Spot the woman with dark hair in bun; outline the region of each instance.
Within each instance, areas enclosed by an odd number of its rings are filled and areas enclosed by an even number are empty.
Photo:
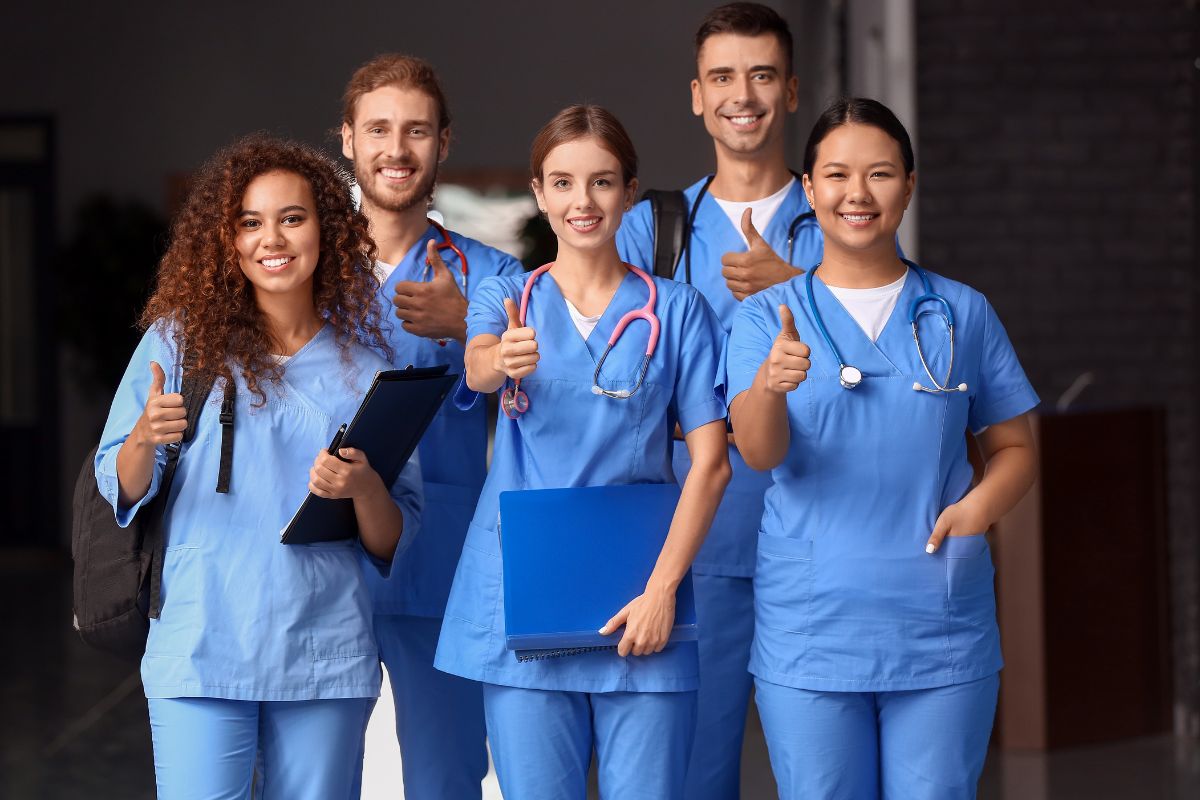
[[[750,668],[781,798],[920,799],[974,798],[993,721],[1001,660],[986,530],[1024,495],[1034,480],[1036,462],[1028,413],[1038,402],[995,311],[981,293],[899,257],[895,236],[916,185],[913,150],[905,129],[890,110],[874,100],[849,98],[827,108],[812,130],[805,153],[803,184],[825,239],[823,261],[807,273],[745,299],[735,318],[727,351],[727,382],[737,446],[751,468],[773,471],[760,532],[755,577],[756,621]],[[987,461],[984,476],[974,488],[963,431],[973,432]]]
[[[349,797],[365,718],[380,689],[380,666],[370,624],[370,604],[359,561],[387,573],[408,522],[420,511],[420,477],[414,461],[389,488],[358,450],[324,451],[340,423],[350,420],[377,370],[388,369],[375,294],[374,251],[365,219],[352,207],[348,181],[328,159],[306,146],[255,135],[221,152],[202,168],[173,226],[172,240],[141,321],[145,333],[117,390],[96,457],[96,482],[124,526],[158,493],[168,447],[181,441],[187,426],[182,377],[213,379],[213,389],[178,460],[166,513],[160,612],[152,621],[140,671],[148,700],[159,798],[245,798],[259,753],[266,799]],[[360,539],[295,546],[280,544],[280,533],[309,491],[325,498],[352,498]],[[222,455],[225,387],[234,389],[232,467],[227,492],[215,491]]]

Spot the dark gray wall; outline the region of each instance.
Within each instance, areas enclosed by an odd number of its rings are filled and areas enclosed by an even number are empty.
[[[1163,0],[1046,3],[1028,0],[998,4],[981,0],[920,0],[917,5],[918,98],[921,142],[918,166],[923,256],[928,264],[974,285],[991,299],[1012,336],[1023,364],[1043,399],[1053,403],[1083,371],[1093,372],[1096,382],[1079,397],[1084,407],[1161,406],[1168,411],[1170,553],[1178,726],[1200,736],[1200,526],[1198,519],[1198,359],[1197,144],[1200,134],[1197,124],[1197,13],[1194,2]]]

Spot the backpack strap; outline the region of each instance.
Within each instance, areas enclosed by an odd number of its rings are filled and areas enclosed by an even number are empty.
[[[675,271],[684,247],[687,230],[687,207],[686,198],[683,191],[673,190],[658,190],[650,189],[643,194],[643,198],[650,201],[654,225],[653,248],[654,255],[653,272],[659,278],[674,279]]]
[[[150,581],[149,618],[159,617],[162,568],[164,558],[165,538],[163,531],[163,521],[170,490],[183,445],[194,437],[198,421],[215,382],[215,375],[197,375],[190,372],[185,367],[181,388],[187,415],[187,424],[180,442],[170,444],[165,447],[167,460],[164,469],[157,497],[158,502],[156,512],[144,533],[143,550],[150,554]]]
[[[228,493],[231,479],[232,460],[234,441],[234,416],[236,400],[236,387],[234,381],[228,379],[225,383],[223,398],[219,418],[222,431],[220,461],[216,492],[221,493]]]

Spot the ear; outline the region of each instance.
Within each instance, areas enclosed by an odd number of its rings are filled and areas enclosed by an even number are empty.
[[[798,108],[798,76],[793,74],[787,81],[786,86],[786,108],[789,113],[794,113]]]
[[[914,171],[908,174],[906,181],[905,204],[905,208],[907,209],[912,200],[916,185],[917,173]]]
[[[627,211],[637,200],[637,192],[639,184],[637,178],[632,178],[625,187],[625,206]]]
[[[341,127],[342,153],[346,158],[352,161],[354,160],[353,135],[352,129],[348,123],[343,122]]]
[[[539,179],[535,178],[530,181],[530,188],[534,195],[539,211],[543,214],[547,214],[546,204],[541,182]]]
[[[700,83],[699,79],[693,79],[690,84],[692,101],[692,113],[696,116],[702,116],[704,111],[703,100]]]
[[[439,141],[438,164],[442,163],[446,161],[448,157],[450,149],[451,133],[451,129],[448,127],[439,132]]]
[[[805,194],[806,198],[815,197],[812,181],[810,176],[808,173],[804,173],[801,177],[802,188]]]

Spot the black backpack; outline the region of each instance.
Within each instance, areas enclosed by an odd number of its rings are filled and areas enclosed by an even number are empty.
[[[72,512],[72,554],[74,562],[74,626],[86,643],[128,660],[138,661],[144,653],[150,620],[159,616],[164,539],[162,524],[173,479],[184,443],[190,442],[215,380],[212,375],[201,378],[185,373],[181,388],[188,416],[182,442],[166,445],[167,460],[156,496],[136,514],[128,527],[122,528],[116,522],[111,504],[100,494],[95,477],[96,447],[86,456],[74,489]],[[217,492],[228,493],[232,460],[234,404],[237,395],[232,381],[227,381],[221,408],[222,447]]]
[[[643,198],[650,201],[654,228],[653,261],[653,272],[656,276],[673,280],[678,263],[689,234],[688,229],[688,211],[684,192],[677,190],[660,190],[650,189],[643,193]]]

